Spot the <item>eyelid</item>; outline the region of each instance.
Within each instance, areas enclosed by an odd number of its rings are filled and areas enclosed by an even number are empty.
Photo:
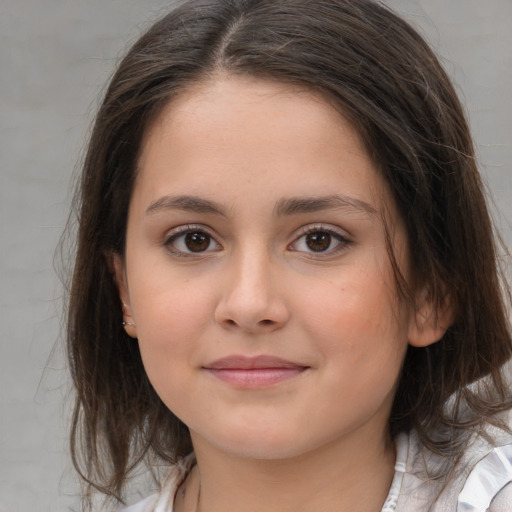
[[[314,223],[305,225],[297,229],[294,235],[295,238],[305,235],[312,232],[321,231],[331,233],[348,240],[351,238],[351,235],[345,230],[337,226],[331,224],[325,223]]]
[[[175,227],[165,233],[162,244],[172,255],[182,257],[204,257],[219,249],[208,249],[197,253],[182,251],[172,246],[172,243],[180,237],[187,234],[187,233],[202,232],[209,236],[212,241],[220,248],[222,248],[221,244],[217,241],[216,235],[212,234],[212,230],[206,226],[201,224],[186,224]]]
[[[202,224],[197,224],[193,223],[191,224],[187,224],[179,225],[175,227],[170,229],[165,233],[164,237],[166,240],[178,235],[189,232],[194,231],[203,231],[211,235],[211,230],[209,227]]]
[[[312,258],[326,258],[334,256],[347,249],[353,242],[351,235],[346,231],[334,225],[328,224],[315,223],[303,226],[296,231],[292,242],[288,246],[289,250],[302,253],[307,257]],[[339,242],[338,246],[333,249],[329,249],[323,252],[310,252],[293,249],[293,245],[297,243],[302,237],[314,232],[323,232],[334,236]]]

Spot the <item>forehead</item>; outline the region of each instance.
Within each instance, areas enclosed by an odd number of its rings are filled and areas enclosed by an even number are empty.
[[[160,137],[187,144],[210,143],[212,148],[230,143],[232,152],[249,141],[253,143],[265,143],[266,147],[273,147],[284,143],[296,149],[306,140],[309,151],[313,146],[320,150],[333,145],[344,145],[350,150],[365,153],[357,132],[344,118],[319,95],[308,89],[276,81],[262,80],[246,77],[233,77],[227,76],[193,85],[173,98],[162,110],[147,130],[142,144],[142,158],[147,152],[149,143],[154,143]],[[235,136],[237,144],[232,144],[231,136]]]
[[[371,160],[358,133],[351,123],[321,97],[307,89],[278,82],[241,77],[224,77],[199,83],[172,99],[164,108],[149,128],[145,136],[139,161],[138,185],[150,186],[154,191],[167,178],[169,187],[188,187],[187,192],[197,193],[210,186],[209,192],[221,193],[229,182],[253,186],[239,188],[239,192],[257,193],[259,183],[282,190],[285,185],[290,196],[304,195],[304,189],[323,195],[334,185],[363,194],[362,200],[388,204],[391,200],[385,181]]]

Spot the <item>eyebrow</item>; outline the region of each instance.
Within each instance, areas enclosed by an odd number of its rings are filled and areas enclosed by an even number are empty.
[[[295,197],[282,199],[275,205],[274,212],[276,216],[283,216],[320,211],[323,210],[333,209],[354,210],[372,216],[377,214],[377,210],[370,204],[361,200],[347,196],[334,194],[333,195],[318,197]]]
[[[359,212],[369,215],[374,215],[378,212],[373,206],[368,203],[358,199],[343,195],[335,195],[316,197],[298,197],[284,198],[278,201],[275,206],[273,212],[276,217],[289,216],[297,214],[314,212],[331,209],[353,210]],[[220,204],[214,201],[196,196],[181,195],[179,196],[164,196],[151,203],[146,210],[146,214],[153,214],[161,211],[170,210],[180,210],[197,213],[206,214],[213,214],[227,217],[226,209]]]
[[[181,195],[179,196],[164,196],[150,204],[146,211],[147,214],[152,214],[160,211],[176,209],[191,212],[207,214],[214,214],[224,216],[226,216],[225,208],[218,203],[214,201],[195,196]]]

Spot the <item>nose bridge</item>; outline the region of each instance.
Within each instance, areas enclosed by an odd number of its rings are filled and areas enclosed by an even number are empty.
[[[236,326],[249,331],[261,329],[267,330],[281,326],[288,317],[286,303],[278,285],[279,277],[279,271],[277,264],[270,251],[262,243],[254,242],[238,248],[234,253],[228,269],[222,297],[217,309],[217,320],[224,325]]]

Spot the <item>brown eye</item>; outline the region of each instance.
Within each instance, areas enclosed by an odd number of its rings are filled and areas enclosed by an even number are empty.
[[[304,228],[303,234],[296,239],[293,243],[288,246],[290,250],[302,253],[311,257],[317,256],[318,258],[323,257],[335,256],[342,253],[346,249],[350,247],[352,243],[348,237],[338,228],[334,228],[312,225],[310,229]]]
[[[202,252],[208,249],[210,245],[211,241],[211,237],[207,234],[203,232],[193,232],[191,233],[187,233],[185,236],[184,242],[188,250],[192,252]]]
[[[214,251],[218,251],[222,248],[211,235],[205,231],[192,227],[189,228],[185,226],[183,227],[177,228],[178,232],[172,235],[165,241],[165,245],[170,252],[177,256],[191,256],[195,254],[208,253]]]
[[[330,248],[332,241],[332,237],[330,233],[318,231],[319,232],[313,232],[306,235],[305,242],[307,246],[311,251],[316,252],[321,252],[325,251]]]

